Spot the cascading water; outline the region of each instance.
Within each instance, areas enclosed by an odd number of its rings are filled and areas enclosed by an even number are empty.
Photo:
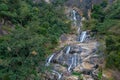
[[[76,16],[76,12],[77,11],[73,10],[73,20],[76,21],[77,20]]]
[[[77,53],[75,53],[74,56],[74,67],[78,66],[77,65]]]
[[[80,32],[80,26],[77,31],[78,35]]]
[[[54,74],[55,72],[58,76],[58,80],[61,79],[62,76],[63,75],[58,72],[54,70],[52,70]]]
[[[76,20],[77,22],[76,11],[74,10],[72,11],[74,24],[76,26],[77,25]]]
[[[66,54],[69,54],[71,47],[69,45],[66,52]]]
[[[77,69],[77,72],[80,72],[84,79],[85,78],[85,80],[92,80],[90,79],[94,80],[94,78],[90,75],[88,76],[91,76],[91,79],[86,78],[85,77],[83,72],[88,70],[90,69],[92,72],[93,70],[94,69],[89,66],[93,66],[97,63],[94,62],[94,58],[98,58],[99,55],[95,55],[96,52],[91,51],[94,49],[96,49],[95,45],[93,44],[94,45],[89,44],[89,41],[87,45],[85,45],[87,44],[82,42],[86,42],[85,41],[88,36],[88,32],[86,31],[79,32],[81,31],[82,21],[80,17],[79,19],[79,14],[76,14],[78,13],[74,10],[70,11],[72,12],[72,21],[74,21],[74,24],[78,27],[77,31],[79,38],[79,42],[80,42],[82,43],[77,43],[73,44],[75,43],[71,44],[70,42],[69,46],[66,47],[59,51],[58,53],[51,55],[47,61],[46,66],[49,66],[50,63],[53,58],[54,58],[53,64],[51,66],[53,67],[52,72],[53,74],[54,73],[59,77],[57,77],[57,80],[63,79],[64,80],[68,80],[64,78],[67,77],[71,76],[72,74],[69,75],[70,72],[71,74],[73,70],[74,71],[76,72]],[[52,75],[55,77],[52,78],[56,77],[54,74]],[[93,63],[92,63],[89,61],[93,61]],[[69,76],[67,76],[67,72],[68,74]],[[71,80],[75,80],[77,79],[73,79]],[[82,33],[81,34],[81,35],[78,34]],[[55,80],[53,79],[52,79],[50,80]],[[89,69],[87,69],[88,67]],[[95,72],[97,72],[96,70]],[[95,75],[94,73],[93,75]],[[78,23],[79,22],[81,23]],[[87,46],[88,45],[90,46]],[[56,57],[58,58],[55,58]],[[66,67],[67,66],[69,67]]]
[[[84,42],[84,41],[86,37],[86,33],[88,32],[84,31],[81,33],[80,40],[80,42]]]
[[[74,59],[73,57],[70,65],[68,68],[69,73],[71,69],[74,61]]]
[[[54,54],[52,54],[48,60],[46,64],[46,66],[50,66],[49,65],[51,61],[54,56]]]

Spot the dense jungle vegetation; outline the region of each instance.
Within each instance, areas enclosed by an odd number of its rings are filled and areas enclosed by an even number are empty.
[[[105,53],[106,57],[106,67],[116,70],[119,70],[120,72],[120,0],[116,0],[112,5],[107,5],[107,2],[103,2],[103,3],[99,5],[95,5],[93,8],[92,13],[92,18],[96,19],[90,22],[93,24],[91,24],[93,32],[94,31],[98,31],[98,33],[101,39],[105,41],[106,49]]]
[[[69,23],[65,23],[66,19],[66,17],[64,14],[64,9],[65,8],[61,7],[64,1],[64,0],[58,1],[60,0],[58,0],[52,4],[48,4],[46,3],[42,0],[38,3],[33,3],[33,1],[31,0],[0,0],[0,14],[1,26],[0,24],[1,29],[8,32],[10,34],[0,37],[0,80],[30,80],[28,79],[36,80],[40,80],[41,75],[39,74],[42,73],[44,70],[44,66],[43,61],[45,61],[46,56],[48,56],[52,51],[54,49],[58,42],[58,40],[61,34],[66,33],[68,33],[70,30],[69,25],[70,27]],[[59,3],[59,7],[58,5]]]

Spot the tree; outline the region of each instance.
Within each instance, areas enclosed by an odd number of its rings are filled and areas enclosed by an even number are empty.
[[[16,1],[10,0],[3,0],[1,1],[3,5],[0,9],[4,11],[5,12],[4,17],[2,16],[0,16],[8,21],[10,21],[14,25],[14,29],[11,29],[11,30],[8,35],[3,36],[5,37],[0,37],[0,79],[7,80],[28,80],[30,79],[34,80],[42,79],[40,75],[39,77],[39,74],[43,73],[44,69],[44,64],[47,55],[51,53],[56,46],[58,42],[58,38],[59,38],[61,34],[69,32],[70,28],[68,27],[70,26],[69,24],[64,22],[66,19],[65,15],[61,12],[63,11],[61,7],[59,10],[55,7],[57,5],[51,4],[53,5],[42,2],[37,4],[33,4],[32,1],[28,0],[22,0],[24,1],[18,0],[14,0]],[[0,15],[2,14],[2,11],[0,11]]]

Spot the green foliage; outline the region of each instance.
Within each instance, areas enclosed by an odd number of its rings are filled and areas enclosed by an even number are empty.
[[[108,36],[106,39],[106,43],[107,51],[108,55],[107,62],[106,66],[110,68],[116,68],[120,70],[120,40],[119,36]]]
[[[59,5],[63,5],[65,1],[68,1],[66,0],[54,0],[53,3],[54,5],[58,6]]]
[[[108,9],[106,13],[107,13],[107,17],[113,19],[120,19],[120,13],[119,15],[120,11],[120,6],[119,8],[120,4],[120,0],[117,0],[115,4],[114,4]]]
[[[82,74],[79,72],[73,72],[72,75],[80,76]]]
[[[28,79],[34,80],[38,80],[42,79],[40,75],[40,73],[43,73],[44,69],[44,62],[47,55],[51,53],[57,44],[59,39],[60,35],[64,33],[68,33],[70,30],[69,23],[65,23],[66,19],[65,15],[63,14],[64,8],[62,7],[59,8],[54,6],[58,6],[61,2],[56,5],[54,4],[48,4],[44,2],[43,1],[37,4],[32,3],[32,1],[30,0],[1,0],[0,3],[0,18],[4,19],[4,20],[12,22],[13,25],[14,23],[14,30],[10,30],[9,35],[6,35],[2,37],[0,37],[0,79],[7,80],[30,80]]]
[[[103,0],[103,2],[99,5],[103,8],[106,8],[108,4],[108,1],[107,0]]]
[[[2,3],[1,5],[0,3],[0,11],[7,11],[8,10],[8,6],[6,4]]]
[[[17,18],[19,18],[22,25],[24,25],[29,18],[30,20],[30,14],[31,6],[27,3],[25,1],[21,1],[20,3],[19,14],[18,12],[19,17]]]
[[[72,72],[72,75],[77,76],[78,76],[79,80],[83,80],[83,77],[82,77],[80,72]]]
[[[103,70],[100,70],[98,74],[98,80],[102,80],[102,74],[103,76],[102,71]]]
[[[96,19],[100,22],[103,22],[105,17],[105,12],[103,10],[104,6],[105,8],[107,4],[106,1],[104,2],[99,5],[94,5],[92,11],[92,17]]]
[[[120,0],[117,0],[115,3],[110,6],[106,6],[108,7],[104,9],[103,6],[103,4],[96,6],[94,6],[93,11],[93,12],[92,16],[98,21],[100,20],[100,23],[97,23],[95,27],[92,28],[95,29],[100,33],[98,34],[103,36],[101,37],[105,37],[106,47],[106,60],[107,64],[106,62],[106,67],[110,68],[117,69],[120,71],[120,38],[119,36],[120,26],[119,22],[120,23]],[[103,18],[102,22],[99,17],[102,15],[100,14],[104,15],[104,20]],[[101,13],[104,11],[104,14]]]
[[[97,24],[96,27],[96,28],[99,32],[104,34],[105,32],[107,35],[106,30],[107,30],[111,28],[112,26],[116,25],[116,20],[106,19],[104,19],[106,20],[102,23]]]

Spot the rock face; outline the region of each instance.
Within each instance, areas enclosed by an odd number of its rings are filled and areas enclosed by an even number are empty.
[[[66,2],[66,4],[68,7],[76,7],[80,9],[84,15],[86,15],[87,18],[88,20],[90,18],[90,15],[91,15],[90,13],[91,13],[91,9],[94,2],[94,1],[91,0],[69,0]],[[98,2],[99,0],[97,0]],[[100,0],[100,1],[102,1]],[[92,3],[93,2],[93,3]]]
[[[82,80],[96,80],[97,77],[98,79],[99,67],[99,54],[96,54],[98,46],[98,42],[90,37],[89,30],[87,31],[83,31],[79,30],[79,31],[75,38],[71,41],[68,40],[70,39],[65,37],[68,35],[64,36],[65,35],[61,36],[61,40],[67,42],[68,42],[66,46],[62,47],[58,52],[53,54],[48,58],[47,63],[47,64],[49,63],[48,67],[49,66],[51,66],[51,73],[49,73],[49,70],[47,74],[50,74],[46,80],[49,80],[50,77],[50,80],[78,80],[82,78],[84,79]],[[83,24],[81,20],[82,18],[74,8],[69,11],[71,21],[76,25],[72,26],[80,29],[81,27],[79,23]],[[76,32],[77,34],[77,31]],[[78,38],[80,39],[77,39]]]
[[[85,79],[89,80],[90,77],[91,79],[91,80],[93,79],[94,80],[94,77],[92,76],[97,76],[93,73],[96,72],[94,73],[98,74],[98,66],[99,68],[98,64],[100,63],[96,62],[95,61],[99,60],[98,56],[95,56],[98,54],[95,54],[97,50],[96,50],[97,48],[97,44],[99,44],[95,41],[90,41],[86,43],[81,43],[71,44],[67,46],[66,46],[56,54],[55,55],[51,60],[50,63],[51,61],[51,66],[54,68],[52,69],[56,71],[60,74],[62,74],[61,76],[63,77],[59,80],[77,80],[79,79],[78,76],[71,75],[73,74],[71,73],[75,72],[83,74],[84,78],[87,78]],[[94,49],[95,51],[93,51]],[[57,76],[58,78],[58,75]]]

